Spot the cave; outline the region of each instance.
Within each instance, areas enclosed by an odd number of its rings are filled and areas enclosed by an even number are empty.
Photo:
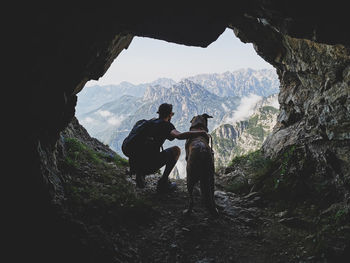
[[[350,139],[350,44],[346,8],[333,2],[320,2],[260,0],[256,1],[236,1],[233,9],[226,5],[206,3],[181,5],[177,4],[159,6],[153,3],[131,4],[126,3],[96,6],[68,7],[53,5],[49,7],[30,5],[14,10],[9,53],[13,56],[11,60],[19,63],[20,67],[9,65],[14,74],[15,85],[9,89],[12,94],[8,98],[15,98],[16,113],[7,113],[9,129],[7,139],[13,144],[7,149],[10,167],[6,175],[10,180],[9,222],[11,226],[8,241],[10,247],[27,258],[45,262],[67,258],[72,248],[56,228],[60,223],[60,204],[65,197],[56,161],[57,147],[61,132],[70,122],[74,116],[77,94],[88,80],[100,78],[123,49],[127,48],[134,36],[149,37],[186,45],[205,47],[217,39],[228,26],[242,42],[252,43],[258,54],[276,68],[281,83],[279,98],[281,110],[274,132],[263,145],[264,155],[275,158],[291,146],[296,145],[301,159],[294,172],[302,177],[309,173],[314,174],[308,180],[325,182],[321,195],[328,194],[329,198],[349,203]],[[75,262],[81,255],[78,248],[74,248]],[[22,120],[18,121],[18,111],[23,115]],[[75,228],[73,223],[64,226]],[[59,245],[67,242],[63,249]]]

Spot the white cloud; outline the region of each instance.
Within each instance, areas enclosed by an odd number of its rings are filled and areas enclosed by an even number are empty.
[[[262,100],[262,97],[255,94],[250,94],[247,96],[242,98],[240,105],[236,108],[238,109],[234,111],[232,116],[225,119],[224,122],[227,123],[234,123],[236,122],[245,120],[249,118],[254,112],[254,108],[257,103]]]
[[[95,121],[96,120],[90,117],[85,117],[87,118],[84,118],[82,122],[85,123],[83,122],[88,123],[94,123]]]
[[[271,102],[271,106],[277,109],[279,109],[280,105],[279,106],[278,96],[276,96],[276,98],[275,96]]]
[[[106,110],[98,110],[97,112],[100,116],[104,117],[108,117],[113,116],[113,113],[110,112]]]
[[[125,118],[124,116],[114,116],[107,119],[108,124],[118,127],[120,126],[122,122]]]

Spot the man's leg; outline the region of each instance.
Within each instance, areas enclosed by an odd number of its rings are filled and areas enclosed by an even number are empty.
[[[138,155],[131,159],[129,158],[130,169],[134,171],[136,174],[136,186],[139,188],[144,188],[145,186],[145,162],[143,161],[144,159],[142,155]]]
[[[146,184],[145,181],[145,174],[141,172],[136,172],[136,186],[139,188],[144,188]]]
[[[161,178],[159,179],[157,187],[159,191],[162,188],[167,189],[168,186],[169,188],[168,182],[168,178],[170,173],[176,164],[179,158],[181,151],[179,147],[175,146],[164,150],[167,151],[167,158],[165,164],[165,169]]]

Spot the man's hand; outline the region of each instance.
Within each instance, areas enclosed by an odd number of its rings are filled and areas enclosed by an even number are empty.
[[[207,132],[202,130],[190,131],[181,133],[175,129],[171,131],[171,134],[173,137],[181,140],[182,139],[189,139],[198,136],[204,136],[209,139],[209,136]]]

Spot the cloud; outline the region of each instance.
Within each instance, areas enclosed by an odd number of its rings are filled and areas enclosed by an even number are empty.
[[[124,116],[115,116],[114,114],[114,116],[107,119],[108,124],[118,127],[120,126],[122,122],[125,118]]]
[[[95,122],[96,120],[90,117],[87,117],[82,120],[83,124],[84,122],[90,124]]]
[[[254,108],[257,103],[262,100],[262,97],[255,94],[249,94],[248,96],[242,97],[240,105],[237,108],[230,117],[228,117],[223,121],[226,123],[234,123],[236,122],[245,120],[249,118],[254,112]]]
[[[104,117],[108,117],[113,116],[113,113],[110,112],[106,110],[98,110],[97,112],[100,116]]]
[[[275,108],[278,109],[279,109],[280,105],[278,100],[278,96],[275,96],[271,102],[271,104],[270,105]]]

